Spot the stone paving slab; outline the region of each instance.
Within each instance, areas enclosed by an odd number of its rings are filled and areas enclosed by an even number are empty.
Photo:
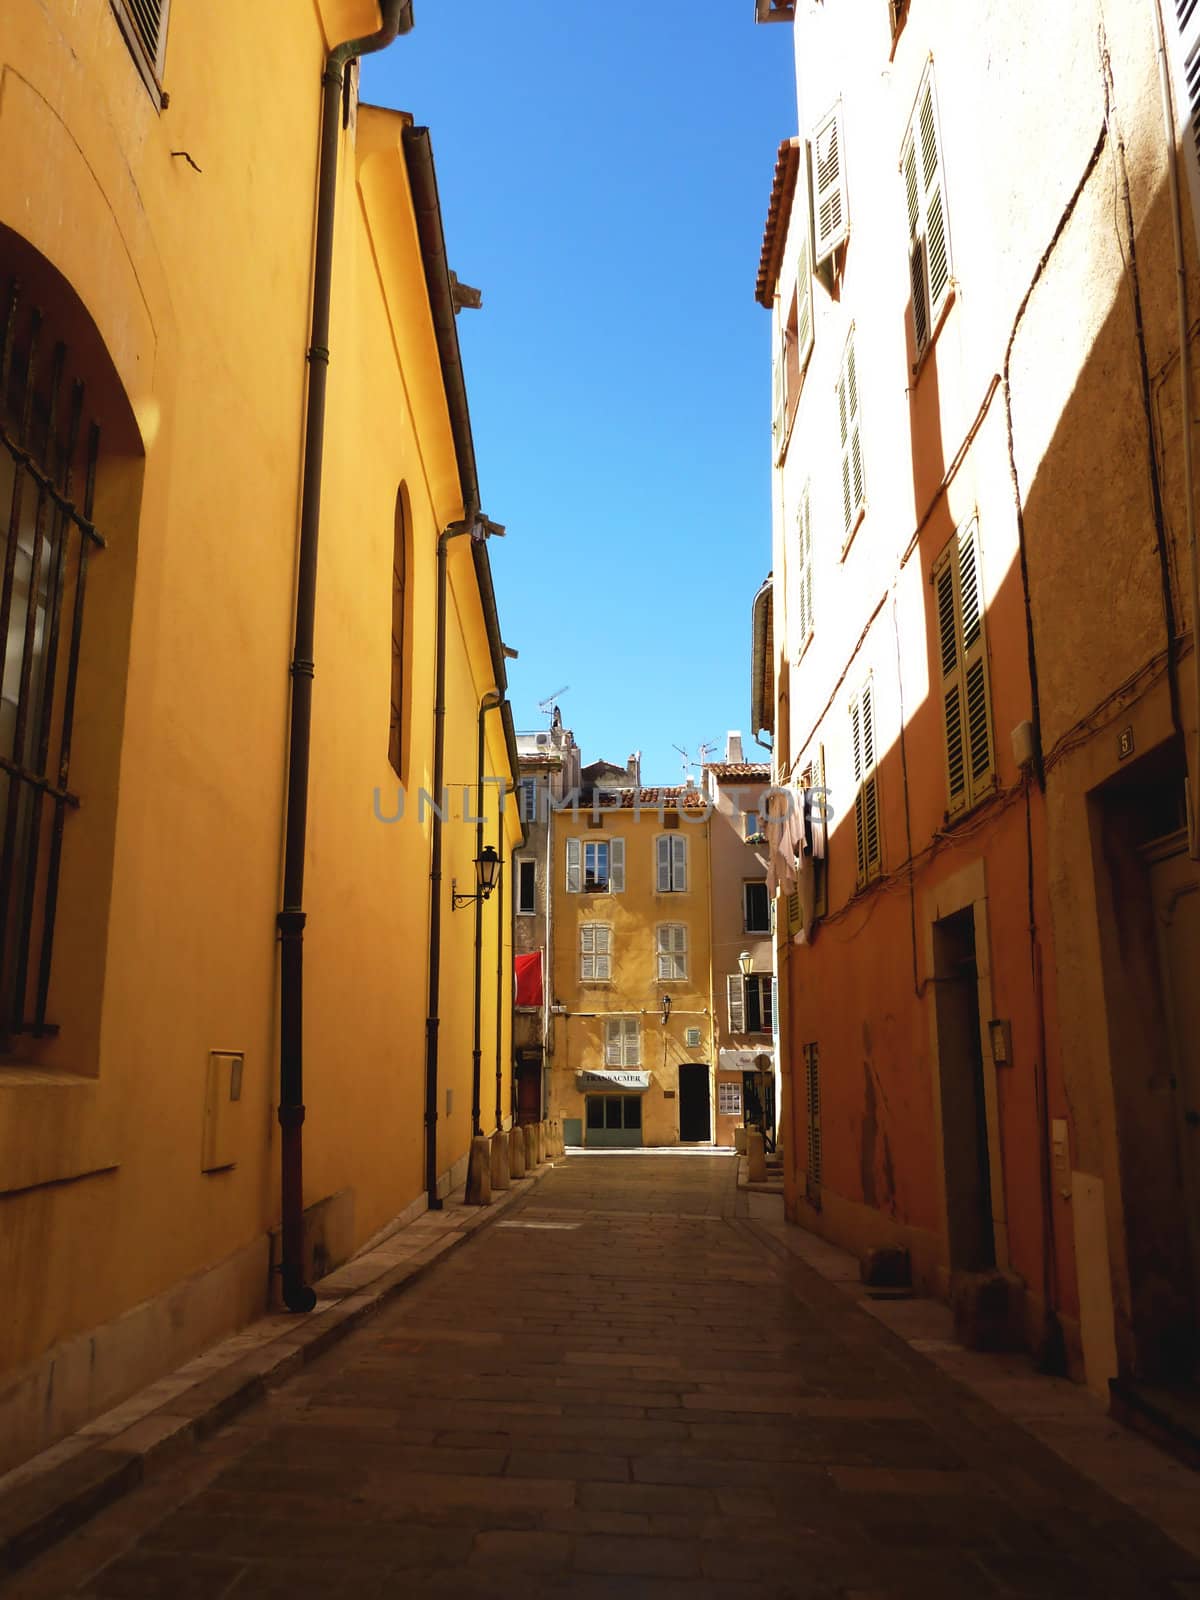
[[[295,1376],[13,1578],[11,1600],[285,1596],[607,1597],[892,1600],[1009,1596],[1180,1598],[1200,1595],[1200,1560],[875,1316],[771,1234],[770,1197],[739,1193],[731,1161],[567,1160],[509,1212],[510,1221],[579,1221],[578,1228],[490,1228]],[[1062,1394],[1041,1422],[1071,1419]]]
[[[0,1576],[21,1566],[163,1466],[181,1450],[212,1434],[377,1313],[394,1295],[416,1283],[437,1261],[526,1197],[554,1163],[549,1161],[495,1196],[489,1208],[466,1207],[461,1188],[446,1198],[441,1211],[425,1213],[320,1281],[315,1311],[302,1319],[290,1313],[270,1313],[93,1420],[76,1432],[0,1478]]]

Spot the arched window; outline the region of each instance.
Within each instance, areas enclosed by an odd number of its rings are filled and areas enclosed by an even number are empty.
[[[390,723],[388,752],[390,765],[398,777],[403,778],[406,728],[405,706],[406,690],[405,657],[408,634],[409,594],[409,522],[406,507],[406,491],[402,484],[397,494],[394,517],[390,671]]]

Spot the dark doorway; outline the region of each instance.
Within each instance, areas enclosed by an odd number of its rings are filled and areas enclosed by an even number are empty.
[[[712,1137],[708,1065],[704,1063],[683,1063],[679,1069],[679,1137],[682,1142],[710,1141]]]
[[[532,1058],[523,1052],[517,1064],[517,1121],[519,1125],[536,1124],[542,1119],[541,1097],[542,1077],[541,1054],[539,1050]]]
[[[951,1270],[982,1271],[995,1266],[995,1248],[979,1006],[973,909],[968,908],[936,922],[933,929],[939,1067],[950,1262]]]

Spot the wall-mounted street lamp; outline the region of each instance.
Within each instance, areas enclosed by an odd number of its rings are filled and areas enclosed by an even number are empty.
[[[748,951],[744,951],[739,954],[738,961],[739,968],[743,978],[751,976],[753,968],[753,959],[752,954]]]
[[[487,901],[496,886],[501,865],[499,857],[493,845],[486,845],[475,861],[477,892],[473,894],[459,893],[456,888],[456,879],[452,879],[452,910],[476,901]]]
[[[663,994],[661,1004],[661,1020],[664,1027],[668,1022],[672,1006],[672,997],[668,994]]]

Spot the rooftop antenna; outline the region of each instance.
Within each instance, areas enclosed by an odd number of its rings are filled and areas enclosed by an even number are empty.
[[[686,778],[690,768],[693,764],[689,752],[682,747],[675,745],[671,746],[678,751],[682,758],[682,766],[685,777]]]
[[[710,755],[718,749],[718,741],[705,741],[699,746],[698,755],[698,764],[702,766],[706,764]]]
[[[553,719],[557,710],[556,702],[559,697],[569,690],[570,686],[566,685],[561,687],[543,700],[539,702],[539,710]]]

